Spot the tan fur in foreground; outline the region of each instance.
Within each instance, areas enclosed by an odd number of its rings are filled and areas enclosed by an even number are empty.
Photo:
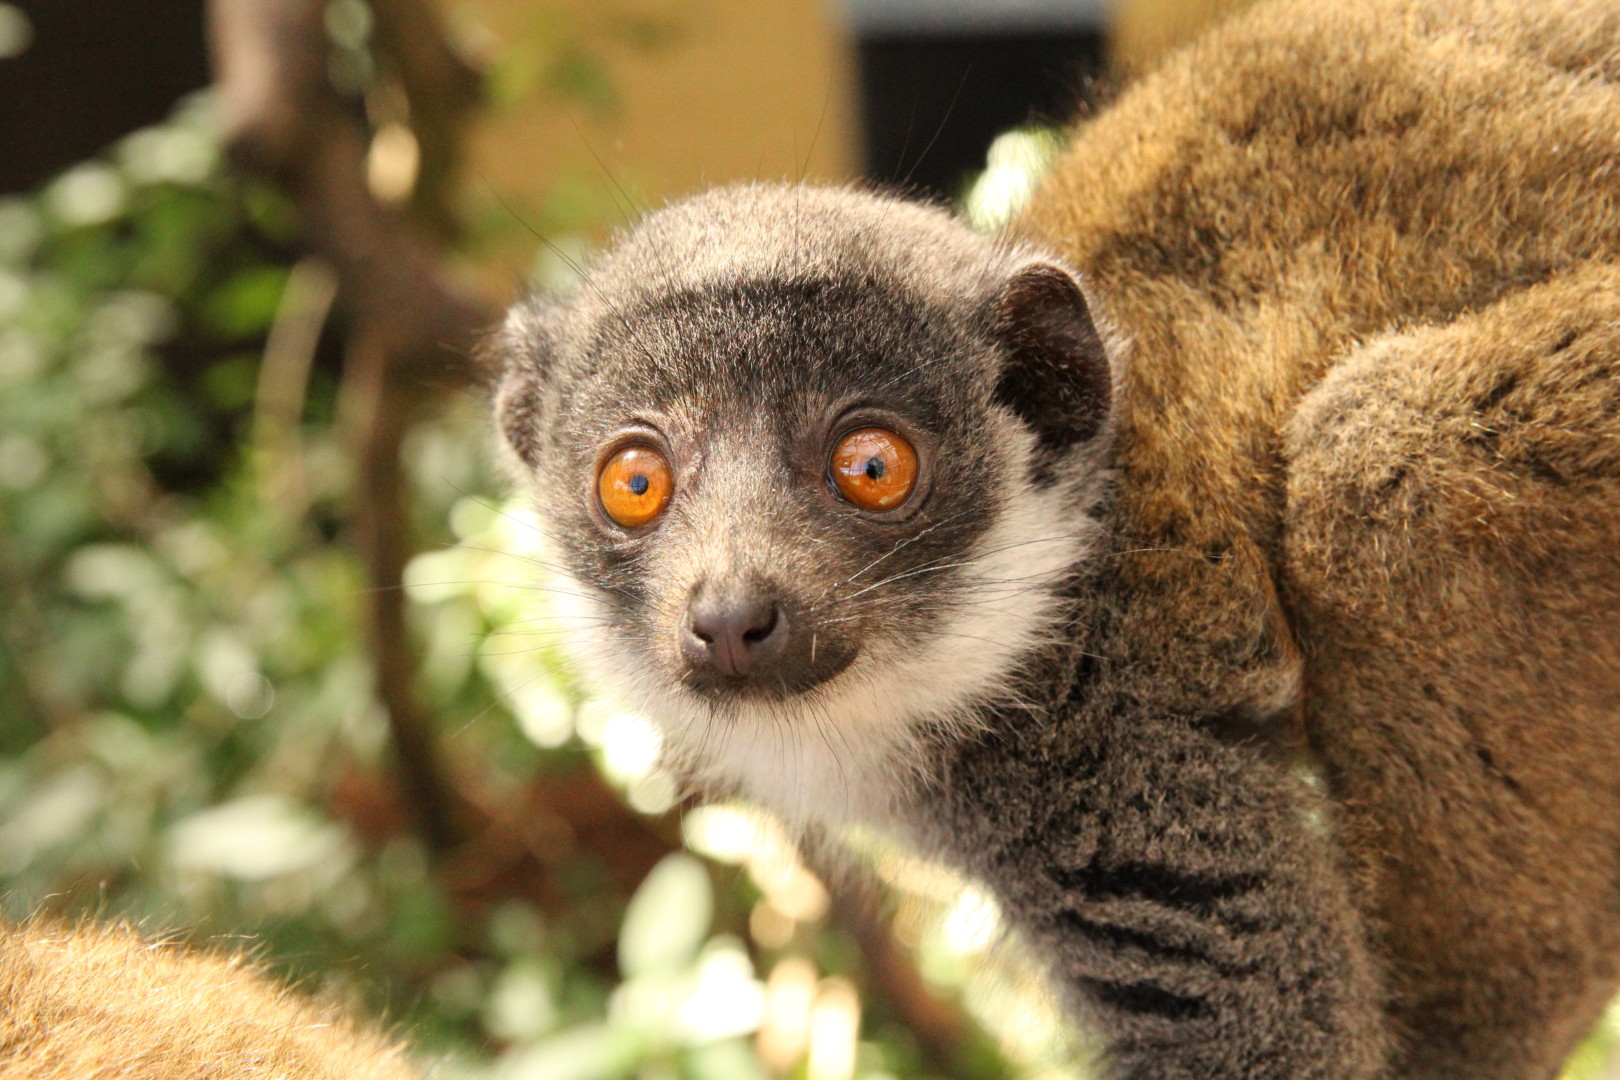
[[[42,925],[0,928],[0,1080],[377,1080],[405,1080],[416,1076],[399,1044],[270,980],[239,955],[203,953],[173,944],[153,943],[122,927],[67,927]]]
[[[1149,698],[1243,716],[1295,703],[1340,813],[1375,951],[1387,963],[1393,1019],[1409,1033],[1403,1076],[1549,1077],[1614,992],[1620,955],[1620,178],[1620,5],[1611,0],[1406,2],[1265,4],[1183,53],[1082,129],[1022,225],[1085,272],[1101,307],[1131,342],[1117,449],[1122,503],[1114,525],[1140,550],[1121,559],[1122,591],[1136,599],[1121,644]]]

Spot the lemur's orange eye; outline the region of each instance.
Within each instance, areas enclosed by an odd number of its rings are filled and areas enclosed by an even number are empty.
[[[658,450],[641,444],[623,447],[606,460],[598,476],[598,493],[601,504],[608,517],[622,527],[632,529],[648,524],[663,513],[671,497],[673,486],[673,475],[667,460]]]
[[[840,493],[851,503],[865,510],[876,512],[891,510],[902,504],[914,488],[918,473],[917,455],[910,443],[893,431],[874,427],[855,430],[843,436],[834,449],[830,464],[831,476]]]

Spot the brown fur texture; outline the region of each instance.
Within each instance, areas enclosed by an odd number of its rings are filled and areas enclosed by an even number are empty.
[[[1102,309],[1130,342],[1115,449],[1119,502],[1108,525],[1121,544],[1110,592],[1129,598],[1106,649],[1131,664],[1124,693],[1171,712],[1245,718],[1281,713],[1316,753],[1350,857],[1351,879],[1374,952],[1384,958],[1391,1029],[1406,1040],[1391,1076],[1522,1079],[1550,1076],[1614,991],[1620,954],[1620,305],[1620,5],[1612,1],[1382,0],[1352,4],[1269,3],[1221,28],[1085,124],[1024,217],[1020,231],[1078,266]]]
[[[0,1080],[408,1080],[417,1075],[399,1044],[344,1017],[337,1009],[310,1000],[273,982],[240,955],[202,952],[144,938],[127,928],[100,926],[66,927],[33,922],[21,927],[0,927]]]

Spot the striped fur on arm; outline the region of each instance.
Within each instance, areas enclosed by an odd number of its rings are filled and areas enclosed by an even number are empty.
[[[1105,1074],[1113,1080],[1365,1080],[1381,1076],[1387,1049],[1379,991],[1347,891],[1307,785],[1253,749],[1228,744],[1187,718],[1110,713],[1012,725],[958,750],[933,799],[931,832],[942,852],[994,889],[1009,923],[1044,963],[1082,1025],[1105,1039]]]

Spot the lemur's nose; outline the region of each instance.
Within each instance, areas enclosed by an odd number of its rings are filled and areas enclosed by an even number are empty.
[[[746,677],[759,662],[780,650],[787,637],[786,617],[775,599],[755,587],[721,592],[704,588],[690,602],[682,636],[682,648],[693,663],[711,666],[723,675]]]

